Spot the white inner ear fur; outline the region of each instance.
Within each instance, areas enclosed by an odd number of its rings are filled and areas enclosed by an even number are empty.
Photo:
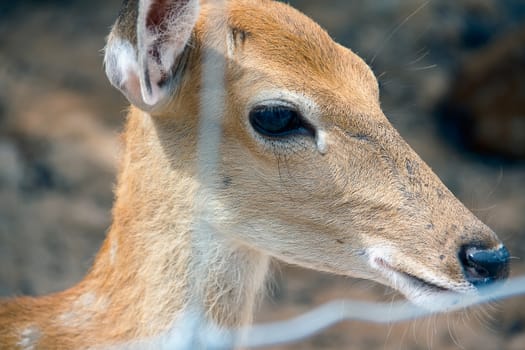
[[[140,1],[137,23],[137,37],[140,85],[142,98],[145,104],[152,106],[156,105],[164,99],[171,91],[169,84],[162,86],[158,85],[170,75],[176,59],[183,51],[190,38],[199,13],[199,1],[195,0],[170,1],[166,8],[159,26],[147,27],[148,15],[155,0]]]
[[[150,111],[162,104],[171,96],[175,87],[173,83],[174,65],[177,59],[184,50],[190,39],[194,27],[199,15],[200,6],[198,0],[172,0],[163,5],[159,5],[153,0],[140,1],[136,25],[137,41],[137,48],[127,39],[118,36],[118,29],[114,28],[108,39],[105,55],[105,69],[110,82],[123,93],[132,104],[146,111]],[[160,22],[148,27],[148,19],[152,6],[160,6],[160,9],[154,9],[156,16],[160,12]]]

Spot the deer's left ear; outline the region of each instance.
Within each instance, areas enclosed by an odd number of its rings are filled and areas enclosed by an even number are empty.
[[[131,103],[142,109],[149,111],[162,104],[170,97],[175,87],[173,83],[176,63],[187,45],[199,14],[199,0],[126,0],[123,5],[119,16],[109,36],[105,52],[105,65],[106,73],[111,83],[125,95]]]

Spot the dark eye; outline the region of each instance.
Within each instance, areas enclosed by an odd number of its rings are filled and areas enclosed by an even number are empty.
[[[300,134],[305,135],[314,135],[313,128],[305,122],[299,113],[295,110],[289,107],[283,106],[263,106],[254,108],[249,115],[250,122],[254,129],[259,133],[266,136],[275,137],[284,137],[284,136]]]

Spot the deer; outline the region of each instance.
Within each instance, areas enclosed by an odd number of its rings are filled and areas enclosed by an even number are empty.
[[[470,294],[509,275],[509,253],[497,235],[458,200],[392,126],[380,107],[378,83],[371,69],[357,54],[333,41],[317,23],[285,3],[267,0],[126,0],[108,37],[104,59],[107,78],[131,102],[125,126],[110,229],[86,276],[72,288],[43,297],[18,297],[0,301],[0,347],[4,349],[95,349],[118,348],[163,348],[168,334],[174,349],[207,348],[203,334],[250,325],[273,260],[335,274],[371,280],[395,289],[416,305],[429,308],[442,293]]]

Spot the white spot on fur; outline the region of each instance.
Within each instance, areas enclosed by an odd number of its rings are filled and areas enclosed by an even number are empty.
[[[65,312],[58,316],[58,318],[63,324],[67,326],[75,319],[75,315],[77,315],[73,312]]]
[[[105,310],[108,305],[108,301],[106,298],[97,296],[94,292],[88,292],[87,293],[80,295],[78,299],[73,302],[70,310],[58,316],[58,318],[64,326],[71,327],[81,326],[89,322],[93,315]]]
[[[110,249],[110,253],[109,258],[110,256],[110,264],[114,265],[116,261],[118,247],[118,243],[116,239],[112,239]]]
[[[325,154],[327,153],[328,149],[327,138],[327,134],[326,132],[322,130],[318,130],[317,132],[316,139],[317,147],[319,152],[324,155]]]
[[[82,294],[78,300],[76,302],[75,300],[74,306],[87,307],[88,307],[94,304],[96,300],[96,294],[92,292],[87,292],[89,293]]]
[[[21,331],[20,336],[20,340],[17,345],[19,345],[22,349],[27,350],[31,350],[36,349],[37,342],[41,335],[40,331],[37,327],[33,326],[31,326]]]

